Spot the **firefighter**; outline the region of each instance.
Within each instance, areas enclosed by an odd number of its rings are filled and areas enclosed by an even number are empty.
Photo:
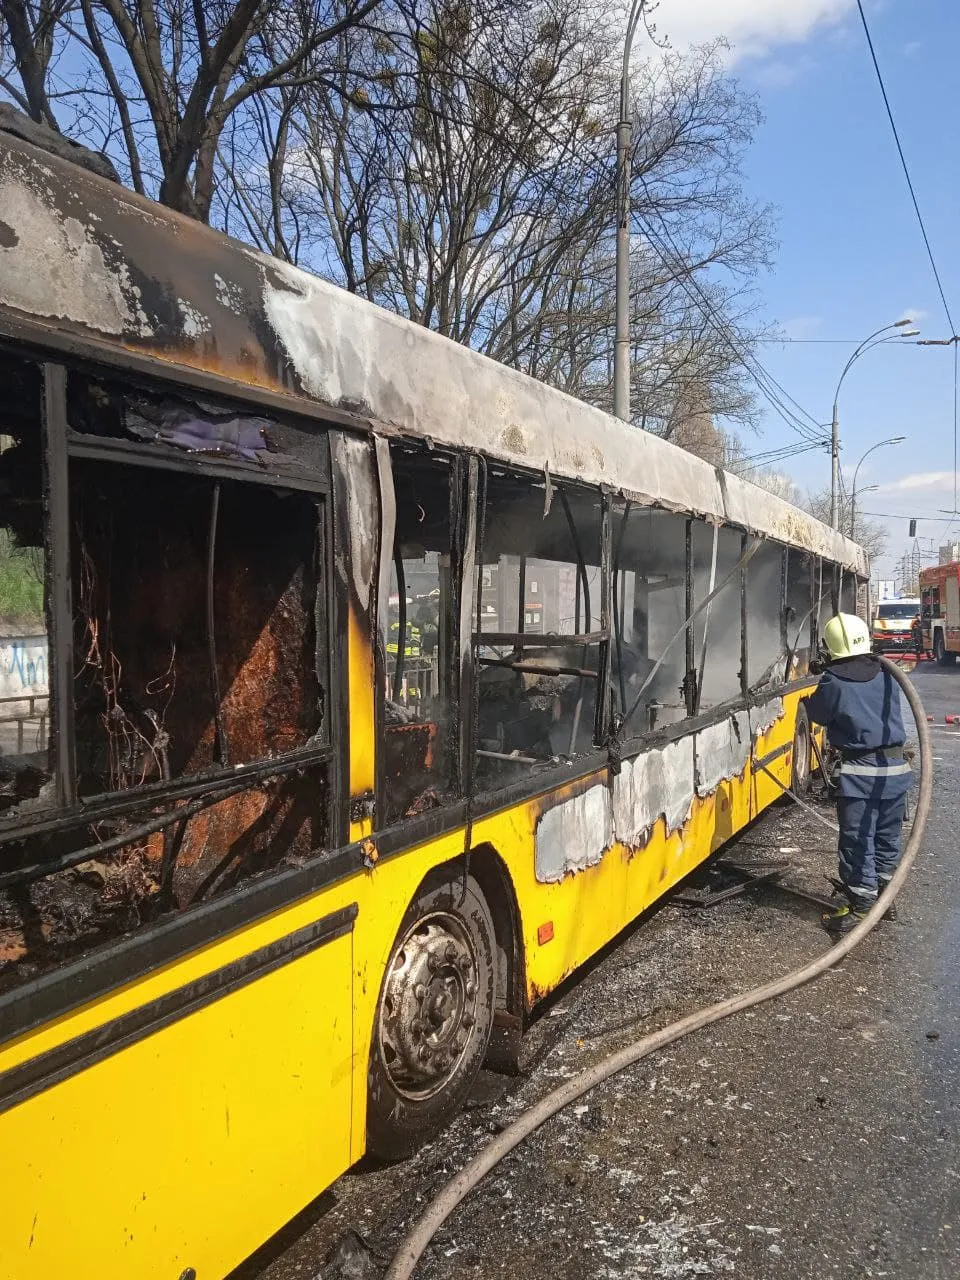
[[[923,646],[923,629],[921,616],[919,612],[912,621],[911,628],[912,640],[916,656],[918,662],[922,659],[924,651]]]
[[[822,919],[826,930],[837,937],[848,932],[862,919],[893,875],[900,860],[902,827],[912,771],[903,754],[905,735],[897,683],[870,649],[870,633],[865,623],[854,615],[839,613],[824,626],[824,645],[830,658],[814,693],[805,701],[809,720],[824,726],[828,742],[840,756],[837,792],[839,835],[839,879],[845,901]]]

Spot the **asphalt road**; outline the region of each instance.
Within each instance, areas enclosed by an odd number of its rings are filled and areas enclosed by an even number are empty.
[[[923,665],[915,680],[934,722],[935,770],[934,808],[922,852],[900,900],[900,922],[882,924],[840,967],[801,991],[703,1031],[623,1074],[553,1121],[495,1171],[448,1222],[416,1273],[421,1279],[550,1276],[556,1280],[728,1276],[750,1280],[891,1277],[897,1280],[951,1280],[960,1275],[960,873],[957,856],[960,780],[960,728],[944,725],[944,714],[960,711],[960,671]],[[816,906],[768,887],[706,909],[669,905],[628,933],[546,1005],[525,1038],[529,1073],[519,1081],[485,1076],[473,1104],[441,1138],[404,1165],[349,1173],[235,1277],[240,1280],[374,1280],[420,1205],[495,1131],[551,1086],[654,1027],[793,967],[826,947]],[[835,861],[831,833],[785,801],[744,834],[732,850],[741,861],[787,856],[797,865],[791,882],[821,894]]]

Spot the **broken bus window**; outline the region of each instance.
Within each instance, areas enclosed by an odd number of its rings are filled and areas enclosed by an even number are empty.
[[[396,448],[392,450],[396,521],[387,615],[384,738],[385,824],[439,806],[453,794],[457,720],[453,713],[455,694],[450,660],[455,610],[451,589],[450,465],[442,461]]]
[[[599,640],[583,638],[600,632],[602,613],[600,556],[602,507],[600,494],[569,485],[547,485],[493,471],[489,475],[480,571],[479,632],[474,636],[477,643],[479,720],[477,776],[480,785],[498,785],[529,772],[530,766],[583,754],[593,749],[600,650]],[[473,618],[478,617],[475,583]]]
[[[0,422],[0,818],[11,818],[55,804],[52,778],[48,622],[46,606],[46,570],[42,486],[42,368],[37,364],[2,354],[0,368],[4,391],[4,407]]]

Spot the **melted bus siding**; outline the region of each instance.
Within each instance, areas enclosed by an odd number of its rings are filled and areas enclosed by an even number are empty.
[[[515,1059],[525,1011],[760,811],[808,760],[798,707],[819,625],[838,600],[852,608],[863,552],[788,505],[563,395],[18,142],[0,138],[0,370],[4,391],[1,495],[10,653],[32,654],[0,730],[0,1125],[4,1150],[4,1275],[221,1277],[366,1151],[400,1154],[458,1107],[483,1059]]]

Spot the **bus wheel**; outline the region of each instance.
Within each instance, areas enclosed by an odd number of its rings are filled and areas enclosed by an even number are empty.
[[[409,908],[391,953],[379,1000],[371,1050],[368,1085],[367,1150],[387,1160],[404,1159],[441,1129],[462,1106],[485,1058],[493,1023],[496,982],[495,931],[490,911],[477,883],[469,877],[461,904],[462,881],[458,878],[423,888]]]
[[[810,788],[811,734],[808,715],[804,706],[800,705],[797,711],[792,756],[791,789],[795,794],[802,795]]]
[[[942,630],[938,630],[936,634],[934,646],[934,654],[937,664],[944,667],[954,665],[956,661],[956,653],[946,651],[944,640],[944,634]]]

